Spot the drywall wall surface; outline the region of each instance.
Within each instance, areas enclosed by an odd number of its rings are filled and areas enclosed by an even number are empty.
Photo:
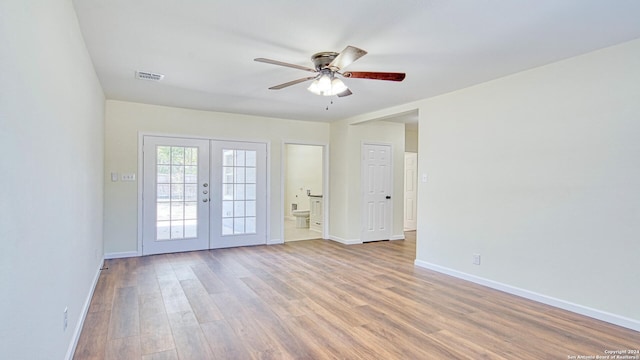
[[[638,263],[640,244],[640,107],[640,39],[423,101],[420,107],[419,144],[419,169],[428,179],[419,185],[419,206],[417,260],[588,308],[640,321],[640,270]],[[472,254],[481,254],[481,265],[472,264]]]
[[[2,155],[2,175],[0,181],[0,305],[3,310],[0,323],[0,359],[62,359],[70,355],[80,330],[81,320],[99,271],[103,254],[102,229],[104,96],[84,43],[71,1],[51,1],[8,0],[0,2],[0,67],[2,74],[0,85],[0,151]],[[68,308],[67,329],[63,327],[64,308]]]
[[[282,151],[283,140],[294,140],[320,144],[329,142],[329,124],[313,122],[276,119],[244,115],[210,112],[111,100],[106,101],[105,149],[105,224],[104,228],[105,250],[106,254],[115,254],[136,252],[138,247],[138,182],[143,174],[137,174],[136,182],[111,182],[110,173],[137,173],[138,169],[139,134],[161,135],[169,135],[227,140],[251,141],[268,143],[269,159],[269,197],[270,205],[268,212],[270,217],[268,241],[282,241],[281,227],[283,210],[281,201]]]
[[[344,241],[360,238],[356,237],[349,238],[348,229],[350,218],[348,196],[350,189],[347,185],[350,174],[349,163],[346,156],[350,150],[349,147],[349,126],[344,122],[334,122],[330,124],[330,170],[329,187],[331,195],[331,200],[329,212],[330,225],[329,234],[329,238],[340,239]]]
[[[418,130],[416,129],[405,129],[405,151],[408,152],[412,152],[417,153],[418,151]]]

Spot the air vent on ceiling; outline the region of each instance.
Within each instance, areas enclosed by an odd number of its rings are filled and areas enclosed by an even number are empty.
[[[155,81],[159,81],[163,79],[165,75],[156,73],[141,71],[136,71],[135,76],[137,79]]]

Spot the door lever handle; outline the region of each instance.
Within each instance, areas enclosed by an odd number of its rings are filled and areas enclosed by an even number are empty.
[[[386,196],[386,199],[391,199],[391,196]]]

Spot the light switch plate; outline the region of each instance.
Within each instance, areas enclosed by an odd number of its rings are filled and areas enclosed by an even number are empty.
[[[121,176],[121,180],[124,181],[135,181],[136,179],[136,174],[134,173],[128,173],[124,174],[124,172]]]
[[[117,182],[118,180],[119,174],[116,172],[112,172],[111,175],[111,181],[113,182]]]

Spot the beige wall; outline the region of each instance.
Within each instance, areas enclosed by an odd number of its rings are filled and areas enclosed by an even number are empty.
[[[140,133],[204,137],[213,139],[230,140],[264,141],[269,143],[269,183],[270,205],[268,210],[270,218],[268,242],[282,242],[281,228],[283,211],[281,184],[282,169],[281,165],[283,141],[329,144],[329,125],[324,123],[285,120],[252,116],[201,111],[109,100],[106,105],[105,148],[105,226],[104,230],[105,250],[108,256],[130,255],[138,250],[138,223],[137,182],[110,182],[110,172],[127,173],[138,173],[138,137]],[[140,180],[141,174],[136,179]]]
[[[405,151],[408,152],[412,152],[417,153],[418,151],[418,130],[416,129],[405,129]]]
[[[104,96],[83,41],[71,1],[2,0],[0,4],[0,128],[0,152],[2,156],[2,175],[0,181],[0,305],[2,312],[0,324],[0,359],[64,359],[71,355],[76,337],[81,329],[83,317],[102,262],[103,154]],[[68,328],[63,330],[63,310],[68,307]]]
[[[419,203],[417,263],[473,276],[573,306],[588,313],[611,314],[620,323],[640,329],[640,272],[638,267],[640,248],[640,39],[427,100],[420,103],[419,171],[428,176],[428,181],[419,185]],[[471,264],[473,253],[481,254],[481,266]]]

